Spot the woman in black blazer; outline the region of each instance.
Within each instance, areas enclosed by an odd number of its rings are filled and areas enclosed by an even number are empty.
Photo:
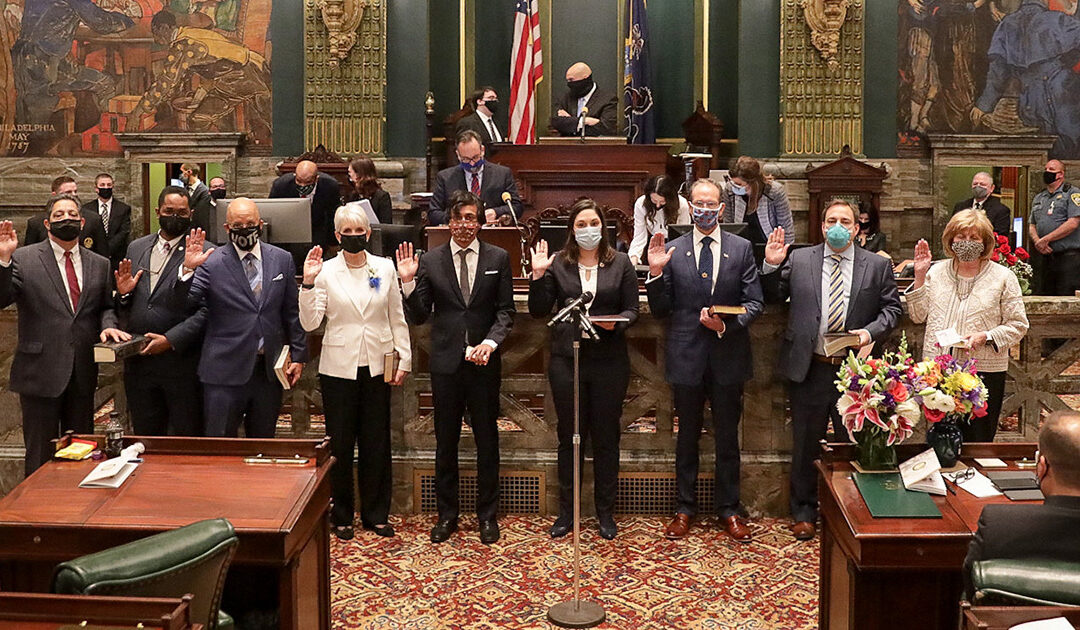
[[[595,295],[587,308],[590,317],[610,315],[626,318],[624,322],[596,321],[600,340],[582,339],[580,354],[580,432],[583,439],[591,436],[594,465],[595,505],[601,537],[612,540],[618,532],[613,517],[619,461],[620,418],[630,375],[630,365],[624,332],[638,318],[638,284],[634,268],[626,254],[617,252],[609,245],[603,212],[592,200],[584,199],[574,205],[570,214],[567,240],[563,250],[549,256],[547,243],[542,239],[532,251],[532,273],[529,292],[529,312],[535,317],[548,317],[553,311],[588,290]],[[558,421],[558,466],[560,489],[560,515],[549,531],[553,539],[567,534],[572,527],[573,415],[573,340],[579,331],[575,323],[565,322],[553,327],[551,336],[550,383]]]
[[[353,193],[347,196],[348,201],[368,200],[379,222],[387,224],[393,223],[391,196],[381,186],[378,180],[374,162],[368,157],[362,155],[355,158],[350,162],[348,170],[349,180],[353,187]]]

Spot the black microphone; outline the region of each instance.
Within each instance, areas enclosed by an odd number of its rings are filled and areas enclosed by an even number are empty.
[[[592,292],[585,291],[577,298],[569,301],[555,316],[548,324],[549,327],[556,323],[564,321],[574,310],[584,306],[591,302],[594,296]]]

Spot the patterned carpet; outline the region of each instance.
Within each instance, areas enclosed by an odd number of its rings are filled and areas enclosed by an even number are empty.
[[[550,517],[506,517],[500,520],[502,539],[490,548],[479,542],[475,518],[462,520],[462,528],[446,543],[434,545],[427,540],[434,516],[411,515],[391,518],[398,535],[385,539],[357,527],[355,540],[343,542],[332,537],[331,588],[333,627],[342,629],[417,630],[450,629],[490,630],[554,628],[546,619],[548,606],[572,598],[572,535],[554,542],[547,535]],[[696,526],[684,541],[666,541],[661,534],[665,519],[628,517],[617,519],[620,530],[617,539],[607,542],[596,533],[595,519],[585,519],[582,532],[582,599],[600,602],[608,616],[600,628],[621,629],[800,630],[816,628],[819,543],[795,541],[783,519],[759,519],[752,522],[755,538],[751,544],[739,544],[726,537],[711,518]]]

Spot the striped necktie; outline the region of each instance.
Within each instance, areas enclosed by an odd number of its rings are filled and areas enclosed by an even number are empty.
[[[832,262],[832,268],[830,272],[827,317],[827,332],[842,332],[846,318],[843,307],[843,279],[841,269],[841,254],[833,254],[829,256]]]

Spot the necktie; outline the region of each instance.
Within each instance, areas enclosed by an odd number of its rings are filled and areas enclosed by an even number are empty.
[[[459,283],[464,301],[467,305],[470,301],[471,291],[469,270],[466,257],[469,250],[461,250],[458,254],[460,258]]]
[[[713,271],[713,255],[711,249],[711,243],[715,240],[708,236],[701,238],[701,251],[698,258],[698,270],[704,286],[707,291],[711,293],[712,285],[713,280],[711,276]]]
[[[79,300],[81,293],[76,272],[70,251],[64,253],[65,261],[65,268],[71,302],[73,311],[77,310]]]
[[[500,140],[499,136],[492,119],[490,119],[486,122],[488,122],[489,131],[491,138],[492,142],[497,142]]]
[[[165,241],[162,245],[163,252],[167,259],[171,249],[169,242]]]
[[[101,205],[101,209],[100,214],[105,232],[108,233],[109,231],[109,209],[107,204],[103,202]]]
[[[832,267],[830,271],[827,317],[827,332],[842,332],[846,318],[843,308],[843,282],[841,270],[841,255],[834,254],[829,257],[832,262]]]
[[[471,175],[472,179],[471,184],[471,192],[479,197],[481,191],[480,182],[480,173],[472,173]]]
[[[250,287],[256,298],[260,297],[261,291],[261,282],[258,278],[258,270],[257,265],[258,261],[253,253],[248,253],[244,258],[245,273]]]

